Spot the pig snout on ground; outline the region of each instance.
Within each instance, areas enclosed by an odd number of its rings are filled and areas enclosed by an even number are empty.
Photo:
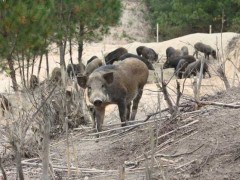
[[[178,64],[182,58],[183,59],[188,63],[188,64],[196,61],[196,60],[193,56],[189,55],[185,56],[170,57],[169,59],[165,60],[167,61],[163,64],[163,69],[172,68],[176,69],[174,70],[176,71]]]
[[[153,49],[143,46],[139,46],[136,50],[136,51],[139,57],[140,56],[141,56],[148,60],[152,63],[157,61],[158,59],[158,55]]]
[[[78,76],[78,84],[83,88],[87,88],[87,92],[90,102],[94,105],[96,121],[96,127],[97,131],[101,131],[105,113],[105,107],[110,104],[117,104],[119,111],[120,118],[123,126],[125,125],[129,119],[134,120],[137,112],[139,102],[142,96],[142,92],[143,88],[147,81],[148,77],[148,68],[143,62],[138,60],[134,58],[128,58],[115,65],[110,65],[102,66],[96,69],[89,77],[85,76]],[[132,104],[132,112],[130,113],[131,106]]]

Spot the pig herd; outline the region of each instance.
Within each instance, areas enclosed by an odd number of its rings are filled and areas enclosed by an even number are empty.
[[[94,107],[94,127],[97,131],[101,131],[102,129],[106,106],[110,104],[116,104],[118,107],[122,126],[127,125],[129,120],[134,120],[137,112],[139,102],[142,96],[143,89],[148,80],[149,70],[155,70],[153,64],[159,61],[158,54],[151,48],[144,46],[140,46],[136,48],[136,54],[129,53],[128,50],[122,47],[116,49],[106,55],[104,60],[102,60],[96,56],[92,56],[87,62],[85,67],[83,64],[69,64],[67,67],[67,73],[70,78],[76,77],[79,86],[87,90],[87,94],[90,101]],[[195,76],[200,70],[201,64],[201,60],[196,60],[198,57],[198,52],[204,53],[205,58],[209,59],[210,54],[216,60],[216,51],[210,46],[199,42],[194,45],[194,51],[193,55],[189,55],[188,47],[184,46],[179,50],[169,46],[166,50],[166,60],[163,65],[163,69],[170,68],[174,68],[177,78],[187,78],[192,75]],[[60,73],[60,68],[55,68],[52,73],[52,80],[59,81],[61,76],[56,73]],[[203,67],[203,77],[207,73],[209,77],[211,77],[207,62],[204,62]],[[33,87],[35,87],[37,81],[33,76]]]
[[[94,105],[94,114],[95,116],[94,127],[97,131],[101,131],[102,129],[106,106],[110,104],[115,104],[118,106],[120,118],[123,126],[127,125],[129,120],[134,120],[137,112],[139,102],[142,96],[142,91],[147,81],[149,73],[149,70],[155,70],[153,64],[158,61],[158,54],[151,48],[144,46],[140,46],[136,48],[136,54],[129,53],[128,50],[122,47],[116,49],[105,56],[105,60],[103,61],[96,56],[92,57],[88,60],[84,71],[80,72],[76,65],[68,65],[67,72],[70,77],[74,76],[73,72],[75,72],[79,86],[87,90],[87,94],[90,102]],[[198,62],[194,56],[195,54],[198,59],[198,51],[203,53],[208,60],[210,55],[216,59],[216,51],[208,45],[199,42],[194,45],[194,55],[189,55],[188,47],[184,46],[179,50],[169,47],[166,50],[166,60],[163,65],[163,69],[170,68],[175,68],[175,75],[179,78],[187,78],[193,75],[195,76],[200,71],[201,63],[200,59]],[[206,73],[210,76],[208,65],[205,61],[203,67],[203,72],[204,78]]]

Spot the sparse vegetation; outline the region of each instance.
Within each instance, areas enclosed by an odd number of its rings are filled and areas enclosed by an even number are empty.
[[[226,20],[223,32],[230,31],[239,32],[240,23],[239,22],[239,12],[240,4],[238,1],[232,0],[215,1],[207,0],[200,1],[190,0],[171,0],[167,1],[161,0],[145,0],[146,3],[149,10],[153,29],[155,34],[155,29],[156,23],[159,23],[160,30],[159,35],[163,41],[164,40],[174,38],[188,34],[198,32],[209,33],[209,25],[212,25],[213,32],[221,32],[222,11],[224,11]]]
[[[110,25],[116,24],[120,14],[120,1],[112,0],[103,0],[91,2],[87,0],[69,1],[35,1],[31,2],[23,0],[18,2],[8,1],[0,2],[0,40],[0,54],[2,71],[9,71],[9,75],[13,77],[13,69],[17,78],[22,76],[14,88],[15,92],[7,93],[0,87],[0,179],[87,179],[91,180],[134,179],[239,179],[239,119],[240,83],[239,60],[240,37],[233,33],[211,34],[194,34],[160,43],[140,43],[138,35],[148,40],[147,26],[142,18],[145,12],[144,2],[161,2],[152,0],[127,0],[123,3],[130,3],[126,6],[127,16],[119,25],[128,27],[108,29]],[[156,62],[152,64],[153,68],[149,71],[148,84],[145,85],[136,116],[136,120],[122,127],[117,108],[113,105],[106,107],[105,118],[101,132],[97,132],[92,127],[96,113],[86,98],[90,90],[86,93],[77,84],[76,74],[71,79],[66,74],[64,63],[71,63],[79,61],[85,63],[89,56],[98,56],[102,65],[101,57],[115,49],[120,47],[135,55],[137,48],[142,46],[152,48],[157,54]],[[162,69],[163,64],[166,60],[166,50],[169,45],[179,49],[183,45],[188,46],[189,53],[193,55],[194,43],[198,41],[205,42],[217,50],[217,59],[210,58],[207,62],[212,76],[204,79],[202,74],[203,64],[194,78],[177,79],[172,69]],[[180,28],[178,21],[171,24],[166,23],[163,30],[167,38],[184,33],[190,32],[186,26]],[[178,10],[170,16],[175,17],[180,10],[177,5],[187,12],[193,1],[189,1],[186,7],[182,1],[173,0],[162,4],[161,8],[168,7],[170,2],[173,10]],[[99,41],[108,30],[112,31],[113,40],[108,45]],[[205,12],[205,7],[214,4],[209,1],[197,2],[195,6],[205,4],[196,12]],[[221,31],[224,32],[225,18],[222,10]],[[7,74],[0,71],[0,78],[5,82]],[[237,23],[232,27],[227,17],[227,28],[238,28]],[[182,25],[186,25],[183,12],[180,16]],[[222,7],[227,1],[216,3],[215,7]],[[199,27],[205,30],[205,25],[199,20]],[[133,35],[129,28],[134,29],[137,35]],[[10,61],[16,63],[9,66],[9,55],[11,55]],[[116,97],[121,90],[115,89]],[[205,55],[200,52],[200,60]],[[22,11],[30,7],[30,11]],[[234,0],[234,5],[240,4]],[[4,30],[10,34],[5,35]],[[152,15],[157,15],[153,10]],[[228,18],[229,12],[225,11]],[[29,19],[35,21],[30,23]]]

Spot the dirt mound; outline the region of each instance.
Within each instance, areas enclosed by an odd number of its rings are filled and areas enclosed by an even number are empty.
[[[126,179],[142,179],[146,178],[146,167],[151,168],[152,176],[156,179],[185,179],[238,179],[240,172],[238,165],[240,160],[239,123],[239,109],[219,107],[220,106],[204,106],[201,110],[189,113],[184,113],[171,122],[163,113],[161,119],[159,116],[151,117],[148,124],[143,125],[134,130],[124,132],[117,130],[102,134],[99,143],[92,139],[88,130],[82,128],[80,132],[73,133],[72,144],[70,147],[70,156],[73,164],[83,170],[81,177],[87,176],[91,179],[115,179],[119,176],[118,169],[123,165],[126,167],[125,174]],[[214,95],[206,97],[205,100],[229,104],[239,103],[240,100],[239,87],[235,87],[226,92],[219,92]],[[66,166],[67,162],[65,153],[66,151],[65,143],[62,139],[51,143],[51,152],[55,152],[51,157],[54,161],[54,165]],[[154,161],[150,159],[152,154],[151,147],[151,141],[155,142],[158,138],[157,146],[154,151]],[[114,128],[115,127],[105,126],[105,130]],[[85,172],[88,167],[89,173]],[[148,161],[145,157],[149,157]],[[153,123],[156,120],[157,124]]]

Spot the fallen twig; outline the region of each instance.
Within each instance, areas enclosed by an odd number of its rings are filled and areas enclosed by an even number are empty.
[[[181,165],[175,168],[176,170],[181,168],[185,166],[187,166],[197,161],[196,159],[195,159],[191,161]]]
[[[199,120],[195,120],[185,125],[179,127],[173,130],[158,137],[157,139],[159,139],[171,134],[181,129],[185,128],[198,122],[199,122]]]
[[[234,108],[238,109],[236,108],[240,108],[240,104],[238,103],[232,104],[234,103],[228,104],[223,103],[208,101],[199,101],[195,103],[198,103],[196,104],[203,105],[212,105],[224,107]]]
[[[77,170],[82,172],[85,173],[104,173],[119,172],[116,170],[103,170],[92,168],[94,169],[88,168],[82,168],[70,167],[71,171],[77,171]],[[40,160],[37,158],[32,158],[34,159],[29,159],[21,161],[22,165],[25,165],[37,167],[42,167],[42,163],[34,162],[29,162],[35,160]],[[68,167],[66,166],[60,166],[54,165],[52,166],[54,170],[58,169],[62,171],[66,171],[66,172],[68,171]]]

